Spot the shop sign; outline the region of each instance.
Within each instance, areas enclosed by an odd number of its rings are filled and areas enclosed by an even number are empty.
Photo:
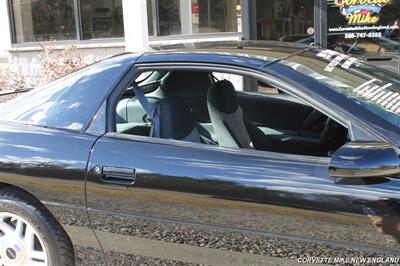
[[[347,22],[347,26],[343,27],[334,28],[330,28],[328,32],[346,32],[344,37],[350,39],[357,38],[373,38],[382,37],[382,30],[391,30],[395,29],[395,26],[385,25],[379,25],[380,17],[382,9],[387,5],[391,4],[393,0],[335,0],[334,5],[340,8],[340,13],[346,18]]]
[[[197,3],[192,3],[191,7],[192,11],[192,24],[197,25],[199,24],[199,4]]]
[[[197,3],[192,3],[192,13],[194,14],[198,14],[199,12],[199,4]]]
[[[380,14],[382,7],[392,2],[392,0],[335,0],[335,5],[341,8],[341,14],[345,16],[347,20],[349,25],[370,25],[377,24],[380,18]]]

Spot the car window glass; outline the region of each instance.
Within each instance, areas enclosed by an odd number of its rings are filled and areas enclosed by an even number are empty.
[[[281,89],[271,84],[253,79],[255,87],[244,87],[246,80],[252,78],[226,73],[220,73],[212,72],[212,85],[203,89],[203,94],[193,89],[193,83],[180,84],[174,74],[166,75],[163,81],[164,86],[150,92],[146,92],[146,85],[136,84],[150,105],[155,106],[159,116],[160,124],[169,124],[174,128],[160,129],[178,132],[171,135],[166,139],[172,139],[233,148],[242,148],[314,156],[327,156],[344,144],[348,141],[347,129],[334,121],[328,122],[327,117],[302,101],[288,94],[282,93]],[[153,137],[154,117],[146,111],[141,100],[136,97],[132,87],[128,87],[116,104],[116,132],[124,134]],[[181,85],[186,89],[180,93],[176,85]],[[193,130],[200,138],[192,137]],[[164,84],[172,84],[172,88],[166,88]],[[173,82],[167,80],[173,77]],[[176,103],[186,107],[181,108]],[[167,104],[167,108],[161,107]]]
[[[126,71],[131,64],[132,60],[128,57],[120,56],[121,57],[111,58],[92,65],[75,72],[53,82],[46,84],[0,106],[0,120],[21,122],[35,125],[66,129],[79,131],[84,129],[100,106],[114,85]]]
[[[265,94],[279,94],[283,92],[277,88],[277,87],[267,83],[258,81],[257,84],[257,92]]]
[[[106,101],[105,101],[100,108],[94,117],[90,125],[87,130],[87,133],[94,134],[98,135],[103,134],[106,132]]]
[[[244,86],[243,84],[244,80],[243,76],[228,73],[214,72],[213,71],[213,75],[216,79],[217,80],[229,80],[233,85],[236,91],[242,91],[244,90]]]
[[[213,72],[213,77],[217,80],[227,80],[231,82],[235,88],[236,91],[259,92],[259,93],[268,94],[278,94],[283,93],[277,87],[251,78],[246,78],[240,75],[231,74],[229,73]],[[258,85],[257,86],[253,88],[250,84],[250,83],[245,82],[249,80]]]
[[[148,72],[144,72],[139,75],[140,76],[136,78],[135,82],[139,84],[147,80],[154,72],[155,71],[146,71]]]

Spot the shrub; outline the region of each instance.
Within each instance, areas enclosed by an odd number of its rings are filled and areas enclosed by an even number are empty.
[[[0,91],[3,90],[15,90],[30,87],[27,83],[26,79],[24,77],[17,73],[8,69],[7,69],[1,72],[0,75]]]
[[[77,47],[73,45],[66,46],[62,51],[58,50],[53,46],[46,46],[40,45],[43,50],[43,54],[41,56],[41,66],[43,74],[42,82],[45,82],[53,80],[65,75],[86,65],[85,61],[83,57],[80,53]]]
[[[67,46],[61,50],[56,48],[54,45],[47,45],[39,44],[42,50],[42,52],[38,55],[40,62],[41,76],[33,79],[29,79],[21,73],[23,71],[13,70],[10,64],[2,69],[0,72],[0,90],[12,90],[24,88],[31,88],[43,83],[51,81],[67,74],[84,66],[88,63],[94,61],[93,59],[85,60],[76,46],[72,45]],[[12,62],[13,58],[9,61]]]

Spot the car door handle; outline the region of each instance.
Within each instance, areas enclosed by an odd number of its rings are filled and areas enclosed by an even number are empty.
[[[107,183],[122,185],[134,185],[136,177],[136,172],[134,168],[127,168],[115,167],[103,166],[102,170],[102,174],[101,176],[102,182]]]

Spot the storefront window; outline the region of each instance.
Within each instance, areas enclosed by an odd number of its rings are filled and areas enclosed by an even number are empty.
[[[147,10],[148,34],[149,36],[153,36],[154,34],[153,16],[152,3],[151,5],[152,0],[147,0],[147,5],[146,3]]]
[[[68,40],[103,38],[112,38],[124,36],[122,0],[80,0],[80,18],[74,4],[74,0],[11,0],[12,15],[14,30],[14,41],[17,43]],[[78,24],[82,25],[77,36],[76,24]],[[82,20],[78,23],[79,18]]]
[[[76,34],[74,8],[73,0],[12,0],[11,4],[13,15],[13,23],[15,31],[15,40],[17,43],[26,42],[35,42],[55,40],[63,40],[76,39]]]
[[[116,37],[124,37],[123,19],[122,4],[122,0],[81,0],[82,31],[83,39],[105,38]]]
[[[257,0],[256,4],[257,6],[257,38],[263,40],[278,40],[290,42],[297,42],[313,36],[314,32],[314,1],[310,0]]]
[[[341,53],[351,54],[364,60],[372,64],[376,64],[387,69],[398,73],[399,58],[400,52],[399,28],[400,20],[400,0],[379,0],[369,3],[365,3],[365,1],[350,1],[330,0],[328,3],[328,47]]]
[[[158,11],[158,26],[154,28],[153,21],[148,20],[149,31],[149,35],[154,36],[161,36],[183,34],[214,33],[217,32],[238,32],[238,24],[240,21],[240,0],[158,0],[154,1],[148,0],[147,3],[150,7],[152,16],[154,16],[153,12]],[[156,34],[153,29],[156,28],[160,31]],[[154,8],[153,4],[157,5]]]
[[[234,0],[217,1],[205,0],[198,0],[198,3],[193,6],[193,11],[197,11],[199,17],[198,20],[198,33],[224,32],[238,32],[238,20],[239,10],[237,10],[238,1]]]
[[[171,35],[180,34],[181,32],[180,6],[180,0],[158,0],[159,21],[160,35]]]

